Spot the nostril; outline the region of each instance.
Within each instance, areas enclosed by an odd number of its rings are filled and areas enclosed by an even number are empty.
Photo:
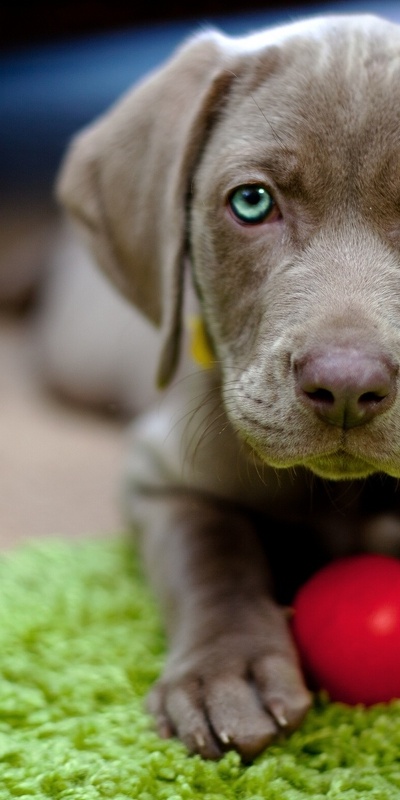
[[[320,388],[314,390],[304,391],[304,393],[310,400],[328,405],[333,405],[335,402],[335,398],[332,392],[326,389]]]
[[[372,404],[378,404],[384,400],[388,396],[389,392],[387,391],[380,393],[370,391],[362,394],[358,399],[358,404],[368,406]]]

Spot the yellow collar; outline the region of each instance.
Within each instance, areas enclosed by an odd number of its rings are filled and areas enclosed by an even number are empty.
[[[211,367],[215,360],[205,328],[203,318],[199,315],[194,315],[189,317],[187,322],[191,337],[190,344],[190,353],[193,359],[197,364],[206,369]]]

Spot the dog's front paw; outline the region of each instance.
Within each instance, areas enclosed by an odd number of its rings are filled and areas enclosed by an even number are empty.
[[[287,655],[255,652],[246,636],[236,645],[230,638],[213,646],[209,645],[196,653],[192,652],[177,665],[177,661],[171,662],[164,675],[154,687],[148,699],[148,708],[155,717],[160,734],[164,737],[176,735],[181,739],[192,753],[197,753],[206,758],[218,758],[228,749],[236,749],[245,760],[251,760],[282,733],[289,733],[300,725],[310,705],[311,697],[305,686],[296,660]]]

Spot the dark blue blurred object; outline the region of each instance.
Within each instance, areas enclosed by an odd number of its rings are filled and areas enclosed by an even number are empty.
[[[97,116],[141,76],[163,61],[185,36],[211,24],[232,35],[242,35],[260,27],[289,21],[309,14],[335,12],[371,11],[395,20],[400,20],[400,4],[372,2],[338,2],[326,4],[305,5],[300,12],[299,8],[234,15],[226,15],[205,20],[152,24],[124,31],[98,35],[22,49],[0,58],[0,192],[31,187],[50,187],[61,158],[73,133]]]

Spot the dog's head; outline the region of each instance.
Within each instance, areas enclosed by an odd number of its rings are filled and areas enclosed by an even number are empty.
[[[397,377],[400,354],[400,175],[398,154],[400,122],[400,27],[372,16],[347,16],[309,20],[236,40],[212,31],[188,41],[166,65],[136,88],[102,119],[78,137],[66,159],[59,185],[61,199],[85,227],[98,261],[126,295],[165,332],[159,382],[168,382],[177,361],[185,259],[190,261],[207,328],[222,375],[226,408],[232,424],[266,462],[279,468],[303,464],[324,477],[360,477],[380,470],[400,476],[400,401],[397,397]]]

